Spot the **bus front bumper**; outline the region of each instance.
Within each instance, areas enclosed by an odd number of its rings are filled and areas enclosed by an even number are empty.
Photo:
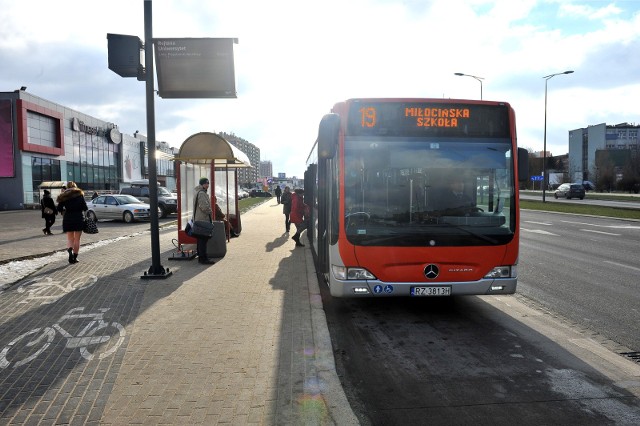
[[[517,278],[484,279],[470,282],[444,282],[434,283],[414,282],[406,283],[402,282],[390,283],[373,280],[337,280],[330,276],[329,286],[331,295],[335,297],[429,297],[469,295],[487,295],[510,294],[516,293]]]

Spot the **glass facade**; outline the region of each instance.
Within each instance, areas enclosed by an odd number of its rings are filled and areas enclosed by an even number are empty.
[[[32,180],[34,186],[33,191],[38,191],[38,187],[42,182],[57,181],[61,181],[61,174],[60,161],[55,159],[38,157],[32,157],[31,160]]]
[[[67,154],[67,173],[63,180],[74,180],[82,190],[118,190],[120,178],[118,167],[120,160],[120,145],[111,143],[102,135],[79,132],[72,132],[73,151]]]

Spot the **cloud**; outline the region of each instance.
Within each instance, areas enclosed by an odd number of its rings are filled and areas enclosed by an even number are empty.
[[[478,99],[481,85],[472,78],[454,76],[455,71],[483,77],[483,98],[510,102],[516,111],[521,145],[542,150],[544,107],[544,76],[570,69],[576,73],[549,81],[548,140],[555,154],[568,151],[568,130],[604,122],[638,121],[635,106],[639,89],[640,5],[636,2],[600,2],[540,0],[513,1],[463,0],[352,0],[330,0],[310,4],[292,0],[208,2],[192,0],[153,1],[153,32],[155,37],[238,37],[234,50],[238,99],[155,99],[156,137],[178,147],[189,135],[201,131],[223,131],[236,134],[261,148],[262,159],[273,161],[274,171],[302,177],[308,152],[315,141],[319,120],[336,102],[355,97],[421,97]],[[56,3],[33,0],[0,0],[0,79],[8,92],[26,84],[30,93],[119,125],[123,133],[146,132],[145,84],[133,78],[122,78],[107,69],[107,33],[135,35],[144,39],[144,10],[142,1],[116,0],[105,2],[98,15],[82,0],[67,0],[63,9]]]
[[[562,3],[559,8],[559,12],[561,16],[570,17],[584,17],[590,20],[599,20],[613,16],[617,16],[621,14],[622,10],[613,4],[609,4],[601,8],[597,8],[590,5],[567,3]]]

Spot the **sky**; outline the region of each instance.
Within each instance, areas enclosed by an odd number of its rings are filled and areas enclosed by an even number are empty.
[[[317,135],[319,121],[337,102],[356,97],[411,97],[479,99],[482,88],[483,99],[508,102],[515,108],[519,146],[541,152],[544,146],[545,81],[547,85],[547,148],[554,156],[568,153],[568,131],[595,124],[640,123],[640,0],[597,1],[523,0],[325,0],[319,3],[294,0],[152,0],[153,38],[238,38],[234,53],[237,99],[165,99],[155,96],[155,138],[177,148],[192,134],[205,131],[233,133],[259,147],[262,160],[271,160],[274,174],[303,177],[306,160]],[[23,86],[34,95],[117,125],[122,133],[147,132],[145,83],[133,78],[123,78],[108,69],[107,33],[133,35],[144,39],[144,0],[66,0],[59,2],[44,0],[0,0],[0,91],[13,91]],[[547,79],[543,77],[568,70],[575,72]],[[456,72],[483,78],[481,82],[469,76],[455,76]]]

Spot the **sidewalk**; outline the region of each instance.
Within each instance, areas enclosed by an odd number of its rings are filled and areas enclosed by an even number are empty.
[[[150,232],[138,230],[132,237],[113,236],[128,228],[104,225],[96,237],[111,241],[82,247],[77,265],[69,265],[63,252],[50,255],[41,269],[0,292],[0,423],[5,424],[258,424],[262,425],[335,424],[357,424],[337,377],[331,344],[309,247],[297,248],[283,231],[281,207],[272,198],[244,215],[242,236],[230,240],[226,256],[210,267],[193,261],[169,261],[177,227],[161,223],[160,244],[162,266],[174,272],[168,279],[144,280],[139,278],[150,265]],[[25,228],[14,230],[25,212],[0,213],[0,261],[17,251],[23,256],[27,245],[33,255],[53,251],[45,244],[60,244],[40,237],[43,244],[20,242]]]

